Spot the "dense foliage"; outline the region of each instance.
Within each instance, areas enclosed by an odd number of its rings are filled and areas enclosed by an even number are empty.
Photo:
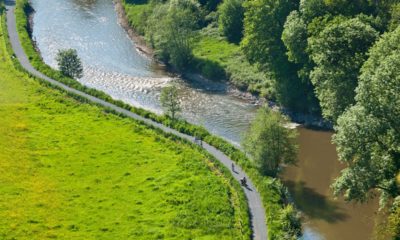
[[[218,10],[219,16],[219,27],[224,35],[226,36],[229,41],[236,43],[240,42],[243,35],[243,25],[244,9],[242,5],[243,4],[242,0],[225,0],[220,6]]]
[[[171,0],[169,3],[161,5],[156,5],[153,10],[153,14],[148,18],[148,27],[147,36],[156,50],[156,55],[162,60],[169,63],[178,70],[183,70],[189,66],[193,58],[192,51],[192,39],[193,31],[197,26],[199,17],[197,15],[199,12],[199,6],[196,2],[183,0]]]
[[[310,57],[316,65],[310,75],[311,80],[315,87],[316,94],[320,101],[324,117],[334,121],[343,113],[346,108],[354,103],[355,90],[359,71],[363,63],[366,59],[366,52],[376,39],[379,34],[368,24],[363,23],[360,19],[356,18],[347,20],[337,17],[327,23],[323,30],[316,36],[310,37],[309,42]]]
[[[400,194],[400,187],[396,181],[400,166],[400,49],[400,27],[394,31],[384,35],[369,53],[370,57],[365,63],[361,71],[360,82],[357,88],[356,104],[349,109],[339,118],[335,140],[338,147],[340,159],[348,164],[348,168],[344,170],[341,177],[337,180],[334,186],[336,191],[345,193],[347,199],[366,200],[373,190],[379,190],[382,199],[393,198]]]
[[[284,43],[281,39],[284,25],[286,18],[290,12],[298,7],[298,1],[274,0],[259,0],[249,1],[244,2],[245,11],[244,26],[244,38],[241,44],[244,52],[250,62],[258,63],[261,67],[274,81],[274,87],[277,99],[282,105],[299,111],[308,112],[316,111],[317,106],[315,106],[311,85],[297,77],[296,72],[296,66],[288,60]]]
[[[296,157],[296,137],[295,130],[287,128],[288,120],[278,112],[273,111],[266,107],[263,107],[259,109],[255,119],[252,123],[248,132],[247,132],[242,145],[246,152],[252,157],[255,162],[257,167],[262,174],[276,177],[280,164],[294,164]]]
[[[75,78],[75,79],[80,78],[83,76],[83,69],[81,61],[75,49],[67,49],[65,50],[60,50],[58,51],[56,59],[58,64],[59,69],[61,73],[68,77]]]

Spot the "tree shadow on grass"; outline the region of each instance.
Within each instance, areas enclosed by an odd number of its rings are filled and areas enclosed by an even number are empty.
[[[226,73],[223,67],[217,62],[207,59],[199,58],[195,58],[194,61],[195,68],[204,76],[209,79],[214,81],[219,80],[225,80],[226,78]]]
[[[147,4],[148,2],[148,0],[126,0],[126,3],[131,4],[141,5],[142,4]]]
[[[4,2],[5,6],[14,6],[15,4],[15,0],[5,0]]]
[[[329,199],[325,196],[306,186],[305,182],[301,181],[300,182],[288,181],[284,181],[285,186],[287,186],[293,198],[297,208],[303,212],[311,219],[321,219],[331,223],[342,221],[348,218],[348,216],[340,206],[335,202]]]

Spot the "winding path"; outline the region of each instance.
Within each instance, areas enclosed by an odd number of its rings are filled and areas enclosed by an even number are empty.
[[[92,102],[114,110],[115,111],[133,119],[138,120],[167,132],[188,140],[194,142],[194,137],[179,132],[175,130],[153,121],[145,118],[115,105],[72,88],[46,76],[34,68],[30,63],[27,56],[24,51],[20,42],[16,28],[15,7],[15,0],[5,0],[5,2],[7,13],[7,27],[10,40],[13,50],[22,67],[26,69],[29,73],[71,93],[78,95]],[[249,178],[239,166],[235,166],[235,172],[232,171],[231,167],[234,162],[223,153],[214,147],[206,143],[203,143],[203,148],[211,154],[225,166],[229,169],[231,169],[233,177],[238,181],[244,176],[248,179],[248,187],[243,187],[243,189],[247,198],[250,212],[250,220],[252,225],[253,235],[253,239],[258,240],[267,240],[267,230],[265,214],[260,195]]]

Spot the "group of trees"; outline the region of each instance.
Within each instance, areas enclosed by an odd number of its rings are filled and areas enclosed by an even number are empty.
[[[315,93],[323,116],[334,123],[336,132],[334,140],[337,146],[339,157],[347,166],[335,181],[332,186],[337,195],[344,195],[347,200],[365,201],[379,193],[382,207],[386,202],[398,206],[400,191],[400,77],[400,36],[399,17],[400,1],[343,1],[303,0],[296,6],[295,1],[250,0],[245,2],[244,37],[242,44],[245,52],[250,59],[266,67],[267,71],[275,75],[275,80],[288,87],[286,81],[291,81],[291,86],[295,86],[297,80],[302,82],[304,87],[301,91],[310,94]],[[395,226],[386,229],[400,229],[398,210],[394,210],[390,218]],[[295,79],[291,79],[279,74],[281,70],[287,73],[297,72]],[[391,232],[392,237],[399,237],[399,230]],[[281,13],[287,16],[281,18]],[[285,10],[291,11],[288,15]]]
[[[369,58],[363,65],[356,90],[355,104],[349,108],[339,117],[334,140],[337,145],[340,159],[349,166],[335,182],[334,187],[337,193],[343,193],[346,198],[363,201],[375,193],[370,189],[375,189],[380,192],[383,200],[394,199],[400,195],[400,94],[400,27],[392,32],[386,33],[369,52]]]
[[[375,1],[367,0],[344,1],[340,0],[224,0],[219,5],[214,1],[202,0],[197,7],[196,12],[206,15],[202,9],[206,5],[206,11],[217,10],[219,29],[228,41],[240,44],[242,50],[250,62],[262,69],[269,79],[273,79],[276,98],[281,105],[300,111],[320,114],[334,124],[336,132],[334,139],[337,147],[340,160],[348,165],[332,186],[336,194],[344,195],[347,200],[364,201],[378,192],[383,203],[394,203],[400,192],[400,93],[400,0]],[[279,163],[292,162],[294,149],[284,147],[294,144],[292,135],[283,128],[283,120],[274,113],[262,108],[244,141],[244,146],[264,174],[275,175]],[[197,21],[197,26],[191,29],[201,28],[207,22]]]

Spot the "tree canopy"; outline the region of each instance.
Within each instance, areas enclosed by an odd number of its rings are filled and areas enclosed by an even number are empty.
[[[244,9],[242,5],[243,1],[241,0],[225,0],[219,7],[218,11],[219,13],[219,26],[222,33],[226,36],[229,41],[236,43],[240,42],[243,35],[243,25]]]
[[[77,51],[74,49],[67,49],[65,50],[60,50],[58,51],[56,59],[58,64],[59,70],[66,76],[73,78],[81,78],[83,75],[83,69],[81,61],[78,56]]]
[[[246,134],[243,140],[243,146],[246,152],[251,156],[261,173],[266,175],[275,176],[278,172],[278,167],[282,164],[287,164],[294,163],[296,159],[296,152],[297,146],[295,141],[296,139],[296,134],[295,130],[287,128],[288,120],[279,113],[271,110],[267,107],[264,107],[258,110],[255,120],[252,123],[249,130]]]
[[[370,46],[374,43],[378,36],[378,32],[369,25],[356,18],[344,20],[340,17],[330,21],[319,34],[309,39],[309,47],[312,59],[316,65],[310,75],[312,82],[315,87],[316,94],[319,99],[324,117],[334,121],[343,113],[346,108],[354,103],[355,89],[357,86],[357,80],[360,68],[366,59],[366,54]]]
[[[275,81],[275,88],[277,100],[284,106],[302,112],[312,112],[318,109],[317,103],[314,96],[313,90],[308,78],[302,79],[298,78],[298,73],[299,67],[289,61],[286,54],[286,49],[284,43],[281,39],[286,18],[292,10],[297,9],[299,5],[298,1],[280,0],[258,0],[250,1],[248,0],[244,2],[245,11],[244,26],[244,37],[241,44],[243,50],[250,62],[259,64],[264,71]]]
[[[161,104],[162,106],[165,110],[168,115],[175,121],[177,113],[181,111],[178,88],[177,89],[176,85],[172,85],[170,86],[164,87],[161,92],[160,99]]]
[[[400,171],[400,50],[400,27],[394,31],[384,35],[370,51],[370,56],[362,68],[360,78],[360,83],[357,89],[356,104],[348,110],[339,118],[334,141],[337,145],[340,160],[347,164],[347,168],[343,170],[341,175],[335,182],[333,186],[337,195],[343,193],[348,200],[364,201],[376,191],[381,192],[381,200],[397,197],[400,193],[400,185],[395,181]]]
[[[177,0],[172,0],[166,4],[156,5],[151,15],[148,20],[148,26],[147,37],[155,47],[157,56],[162,60],[179,70],[185,70],[190,64],[193,58],[192,49],[192,39],[194,32],[198,25],[200,11],[199,8],[199,4],[193,1]]]

